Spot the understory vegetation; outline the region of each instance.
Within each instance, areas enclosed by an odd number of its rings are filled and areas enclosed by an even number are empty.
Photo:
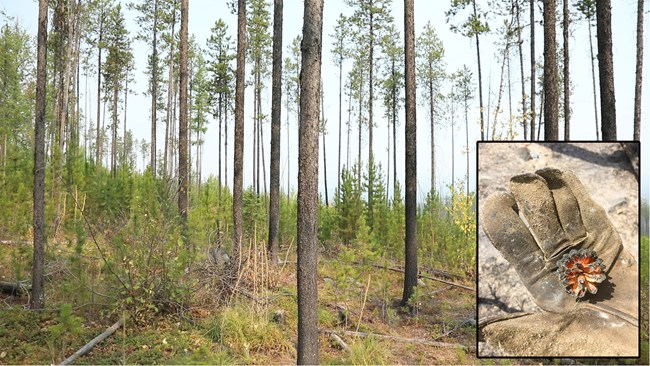
[[[294,194],[280,196],[280,265],[273,266],[266,254],[268,198],[249,189],[244,192],[245,237],[239,279],[226,281],[233,251],[231,226],[232,198],[230,190],[213,177],[201,184],[193,183],[190,198],[188,245],[183,242],[176,204],[176,184],[171,180],[120,168],[113,178],[108,170],[70,158],[67,177],[54,198],[50,167],[46,175],[46,217],[48,238],[46,254],[46,308],[42,311],[25,311],[29,292],[16,296],[2,295],[0,328],[1,363],[59,363],[120,318],[126,325],[76,362],[87,363],[291,363],[295,358],[297,317],[296,288],[296,224],[297,202]],[[404,217],[399,184],[390,199],[381,180],[376,181],[373,196],[369,198],[363,182],[345,169],[332,205],[319,204],[319,321],[324,345],[323,362],[360,364],[401,362],[420,363],[463,363],[475,356],[467,346],[475,345],[475,292],[423,277],[412,300],[416,314],[401,306]],[[466,196],[463,184],[451,187],[452,198],[430,193],[418,209],[419,258],[422,274],[473,288],[476,246],[473,194]],[[0,203],[8,214],[1,217],[0,281],[29,284],[31,276],[31,187],[20,177],[29,175],[30,163],[16,168],[16,174],[3,176]],[[325,332],[335,331],[350,348],[344,351]],[[451,345],[447,348],[417,343],[425,338]],[[374,200],[372,216],[368,209],[368,199]],[[372,333],[361,337],[345,331]],[[373,334],[404,338],[377,338]]]

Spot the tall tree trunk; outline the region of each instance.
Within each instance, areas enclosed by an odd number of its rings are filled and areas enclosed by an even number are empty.
[[[564,141],[570,141],[570,119],[571,115],[570,94],[570,79],[569,56],[569,24],[570,26],[568,0],[563,0],[563,69],[564,73],[563,77],[564,95],[564,121],[565,125],[564,132]]]
[[[112,135],[111,144],[111,159],[110,170],[112,178],[116,177],[117,161],[117,134],[118,112],[118,93],[117,80],[115,80],[111,83],[113,83],[112,114],[111,131]]]
[[[544,0],[544,78],[543,82],[544,86],[544,121],[545,125],[544,132],[544,137],[546,141],[558,141],[558,95],[557,72],[556,33],[555,23],[556,4],[555,0]]]
[[[392,90],[392,104],[391,106],[392,110],[391,114],[392,126],[392,133],[393,147],[392,151],[393,157],[393,198],[395,199],[397,183],[397,172],[396,168],[397,164],[396,145],[396,138],[397,108],[397,90],[396,83],[393,83]],[[392,70],[391,75],[394,79],[397,72],[395,64],[395,58],[392,61]],[[387,170],[387,174],[389,173]],[[388,184],[387,187],[388,190]]]
[[[596,132],[596,142],[600,139],[599,135],[600,135],[598,123],[598,111],[597,94],[596,81],[594,60],[595,60],[593,49],[593,39],[591,29],[592,25],[591,20],[591,15],[588,19],[588,31],[589,35],[590,55],[590,60],[592,75],[593,102],[594,107],[594,111]]]
[[[374,74],[374,31],[373,12],[371,9],[369,16],[369,87],[368,116],[368,171],[370,174],[370,168],[374,169],[373,136],[373,129],[374,125],[373,116],[374,88],[373,86],[374,82],[373,78]],[[371,229],[373,228],[374,220],[374,175],[368,174],[368,182],[367,193],[368,197],[367,202],[367,208],[369,220],[368,224]]]
[[[326,207],[329,207],[328,189],[327,176],[326,150],[325,134],[326,130],[325,119],[324,107],[321,107],[321,119],[322,127],[321,131],[323,148],[323,163],[324,179],[325,201]],[[323,83],[321,79],[321,90],[320,94],[321,102],[321,106],[324,106],[324,100]]]
[[[338,117],[339,121],[338,126],[338,155],[337,178],[337,191],[341,192],[340,191],[341,162],[341,158],[342,140],[341,142],[342,134],[342,91],[343,87],[342,78],[342,74],[343,54],[341,51],[340,56],[338,61],[339,65],[339,106]]]
[[[302,54],[300,106],[301,113],[299,131],[299,155],[297,233],[298,237],[297,285],[298,293],[298,331],[297,364],[319,364],[318,345],[318,296],[317,287],[318,237],[318,161],[319,101],[321,68],[323,0],[304,0],[304,10],[303,40],[301,47]]]
[[[612,46],[611,13],[611,0],[600,0],[596,2],[597,26],[597,37],[600,87],[601,109],[601,121],[602,137],[603,141],[613,141],[617,139],[616,115],[615,96],[614,73]]]
[[[97,74],[97,104],[96,127],[96,137],[95,142],[96,146],[95,153],[95,164],[99,166],[101,163],[100,151],[101,141],[100,125],[101,109],[101,87],[102,53],[102,46],[104,19],[104,10],[102,5],[99,23],[99,31],[97,47],[98,49]]]
[[[274,265],[278,263],[279,241],[278,235],[279,229],[279,214],[280,180],[281,132],[281,113],[282,91],[282,56],[283,0],[274,0],[274,7],[272,61],[272,100],[271,125],[270,191],[269,230],[268,244],[267,248],[271,262]]]
[[[150,143],[151,155],[150,157],[151,161],[150,166],[154,179],[156,176],[156,172],[157,168],[156,164],[157,158],[157,150],[156,146],[157,134],[157,112],[158,80],[158,55],[157,44],[158,22],[158,0],[154,0],[153,28],[152,30],[153,34],[152,47],[152,66],[151,77],[152,81],[151,90],[151,95],[152,99],[151,104],[151,139]]]
[[[514,0],[514,2],[516,9],[517,42],[518,48],[520,69],[521,89],[522,116],[522,122],[524,131],[524,135],[523,139],[526,140],[528,139],[528,125],[526,120],[527,110],[526,100],[524,67],[523,54],[522,46],[523,42],[521,34],[521,29],[522,30],[520,22],[521,9],[520,5],[519,0]]]
[[[640,141],[641,108],[642,82],[643,60],[643,36],[644,0],[637,0],[637,29],[636,48],[637,46],[636,55],[636,66],[635,89],[634,116],[634,129],[633,140]]]
[[[127,138],[127,107],[128,87],[128,83],[129,79],[128,74],[128,70],[125,79],[124,105],[123,126],[123,142],[125,147],[124,152],[124,163],[128,165],[128,155],[126,150]]]
[[[466,199],[469,200],[469,163],[470,165],[469,158],[470,152],[468,132],[468,111],[469,107],[468,104],[468,98],[466,94],[464,101],[465,124],[466,130],[466,150],[467,148],[466,155]]]
[[[178,201],[179,214],[181,218],[182,236],[186,249],[188,249],[189,244],[187,228],[188,206],[188,0],[181,0],[181,18],[180,41],[180,82],[179,119],[179,143],[178,162],[179,174]]]
[[[359,84],[359,103],[358,126],[358,146],[357,169],[357,183],[361,182],[361,174],[362,160],[361,162],[362,129],[363,117],[362,110],[363,102],[362,104],[363,84],[363,80],[361,80]]]
[[[45,154],[44,150],[45,130],[46,91],[46,64],[47,42],[48,4],[47,0],[39,0],[38,30],[37,43],[37,63],[36,86],[35,114],[34,171],[33,206],[33,222],[34,248],[32,266],[32,281],[30,303],[30,309],[43,309],[45,299],[43,286],[44,274],[45,244],[46,240],[44,216],[44,194]]]
[[[407,306],[417,284],[417,277],[418,273],[417,262],[417,204],[416,200],[417,188],[416,110],[415,56],[414,6],[414,0],[404,0],[405,58],[405,108],[406,112],[405,127],[405,177],[406,181],[405,194],[405,269],[403,296],[401,302],[401,306]]]
[[[431,173],[431,186],[430,190],[432,193],[435,192],[436,183],[435,166],[435,136],[434,113],[433,81],[430,77],[427,84],[428,85],[429,101],[430,125],[430,131],[431,147],[430,151],[431,157],[430,167]],[[429,63],[429,72],[431,75],[432,69],[432,65],[433,64]]]
[[[174,39],[176,19],[176,2],[175,0],[171,2],[172,10],[172,15],[170,31],[171,32],[168,65],[168,85],[167,106],[165,130],[165,141],[164,152],[163,169],[168,176],[173,176],[173,170],[171,166],[172,157],[171,146],[173,139],[173,131],[171,131],[171,126],[174,122],[173,113],[175,108],[173,107],[174,91],[174,85],[175,81],[174,76]]]
[[[240,248],[242,244],[243,228],[243,214],[242,210],[243,202],[243,166],[244,132],[244,97],[246,42],[246,0],[238,0],[238,25],[237,48],[237,58],[235,97],[235,120],[234,153],[233,180],[233,225],[234,231],[233,258],[233,263],[237,263],[234,267],[236,275],[239,271]]]
[[[479,34],[478,32],[475,32],[476,47],[477,59],[478,78],[479,96],[480,127],[481,131],[481,140],[485,140],[484,129],[485,128],[484,123],[483,103],[482,82],[482,73],[480,53]],[[473,14],[476,19],[478,17],[477,12],[476,4],[476,0],[472,0],[473,10]]]
[[[531,100],[530,109],[531,113],[530,120],[530,140],[533,141],[535,140],[535,118],[536,108],[535,104],[536,100],[536,86],[535,88],[536,79],[535,72],[536,74],[535,45],[535,0],[530,0],[529,6],[530,8],[530,67],[531,71],[530,75],[530,102]]]

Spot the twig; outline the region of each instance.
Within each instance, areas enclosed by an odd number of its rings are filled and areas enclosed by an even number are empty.
[[[60,363],[60,365],[68,365],[75,361],[77,358],[86,354],[96,345],[114,333],[123,323],[122,318],[114,324],[105,331],[96,337],[81,348],[72,355]]]
[[[369,289],[371,276],[369,274],[367,284],[364,295],[362,306],[360,313],[359,318],[356,329],[356,331],[358,331],[361,323],[367,297],[368,291]]]
[[[374,337],[376,338],[393,340],[403,342],[420,344],[433,346],[443,348],[461,348],[466,350],[475,351],[475,346],[466,346],[461,344],[455,343],[450,343],[434,341],[418,338],[409,338],[397,336],[393,336],[371,333],[344,330],[346,331],[340,331],[345,334],[350,335],[364,337]],[[339,332],[339,331],[327,329],[320,330],[325,333],[331,334],[335,334]]]

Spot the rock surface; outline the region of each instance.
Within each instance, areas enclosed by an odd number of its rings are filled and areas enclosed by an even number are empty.
[[[483,143],[478,146],[478,199],[479,211],[482,203],[490,194],[501,191],[508,191],[509,180],[512,176],[524,173],[533,173],[539,169],[550,167],[566,170],[572,170],[585,186],[593,199],[603,207],[622,239],[624,247],[638,260],[638,217],[639,185],[629,160],[619,143]],[[478,227],[478,302],[479,322],[484,319],[520,312],[541,312],[514,269],[501,255],[492,244],[483,231],[479,220]],[[479,343],[479,349],[498,355],[494,346]]]

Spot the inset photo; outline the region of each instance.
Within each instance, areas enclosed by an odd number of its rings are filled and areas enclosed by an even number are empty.
[[[478,295],[478,357],[639,357],[639,142],[568,142],[546,143],[520,142],[479,142],[477,147],[478,163]]]

